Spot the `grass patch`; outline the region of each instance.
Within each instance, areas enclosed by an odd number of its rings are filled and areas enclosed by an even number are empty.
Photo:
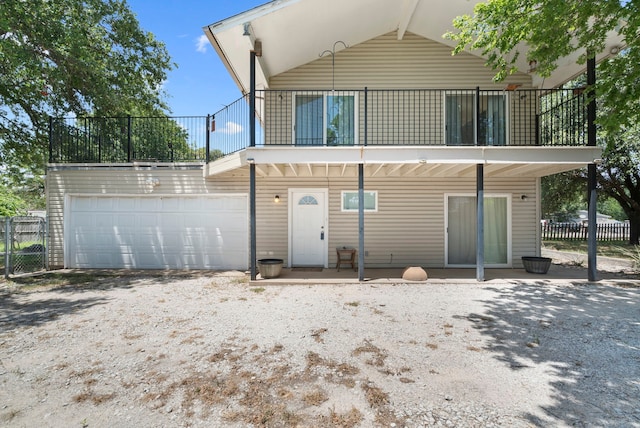
[[[380,367],[384,366],[387,356],[386,352],[385,352],[367,340],[365,340],[363,345],[356,348],[352,353],[353,356],[359,356],[363,354],[367,354],[371,357],[365,361],[368,364],[373,366]]]
[[[19,287],[23,291],[34,291],[42,289],[48,289],[72,286],[83,286],[92,285],[101,280],[115,277],[112,275],[103,273],[85,272],[48,272],[31,276],[13,278],[7,281],[9,285]]]
[[[265,291],[265,288],[263,287],[254,287],[256,288],[252,288],[249,290],[257,294],[261,293]]]
[[[619,258],[634,261],[634,254],[640,256],[640,246],[631,245],[626,241],[597,241],[597,254],[601,256]],[[573,252],[583,254],[588,254],[588,246],[587,241],[569,240],[548,240],[543,242],[543,247],[551,250]]]

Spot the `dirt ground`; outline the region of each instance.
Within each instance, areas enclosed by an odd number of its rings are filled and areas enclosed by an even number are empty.
[[[640,281],[595,284],[578,282],[553,285],[522,280],[458,284],[430,284],[426,283],[252,286],[242,272],[112,274],[83,272],[61,274],[13,283],[0,283],[0,425],[14,427],[172,427],[176,426],[273,427],[414,427],[429,426],[466,427],[590,426],[640,427]]]

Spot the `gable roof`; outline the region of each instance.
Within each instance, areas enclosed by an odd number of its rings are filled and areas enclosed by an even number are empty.
[[[249,52],[254,49],[254,42],[259,39],[262,44],[263,56],[257,59],[256,83],[258,88],[268,88],[269,78],[318,59],[320,54],[326,50],[338,52],[346,47],[337,41],[343,41],[347,46],[354,46],[384,34],[396,31],[399,40],[408,32],[454,47],[455,43],[442,37],[447,31],[453,31],[452,21],[457,16],[473,13],[473,8],[478,0],[275,0],[203,28],[209,40],[243,93],[247,93],[249,89]],[[559,61],[558,68],[551,77],[544,79],[533,74],[533,86],[549,88],[558,86],[583,72],[586,66],[577,64],[578,53]],[[597,57],[598,61],[607,56],[610,48],[622,44],[613,34],[606,50]],[[522,55],[518,68],[522,71],[527,72],[526,55]]]

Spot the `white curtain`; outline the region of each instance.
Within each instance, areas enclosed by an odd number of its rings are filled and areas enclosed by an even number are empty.
[[[450,196],[448,200],[448,265],[474,265],[476,261],[476,235],[477,231],[476,198],[472,196]],[[508,250],[508,214],[506,197],[486,197],[484,201],[484,240],[485,264],[507,264]]]
[[[507,219],[507,198],[503,197],[486,197],[484,201],[485,216],[484,217],[484,242],[485,240],[484,250],[485,264],[505,264],[509,261],[507,260],[508,252]]]

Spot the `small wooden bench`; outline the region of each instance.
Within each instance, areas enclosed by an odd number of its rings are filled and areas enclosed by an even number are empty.
[[[355,263],[356,249],[349,247],[336,247],[337,256],[337,260],[336,267],[337,271],[340,271],[340,266],[343,264],[350,264],[352,269],[355,271],[356,270]]]

